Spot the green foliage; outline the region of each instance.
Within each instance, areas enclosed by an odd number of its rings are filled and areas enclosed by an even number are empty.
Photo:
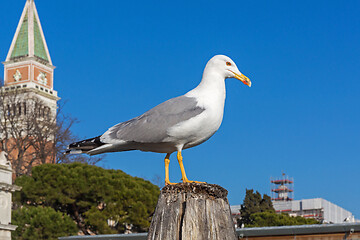
[[[246,189],[246,194],[242,205],[241,206],[241,217],[238,221],[238,225],[242,227],[243,223],[245,227],[254,227],[277,226],[293,225],[316,224],[320,223],[316,219],[307,219],[299,216],[295,217],[292,217],[285,213],[279,214],[276,213],[269,196],[265,194],[262,196],[257,190],[255,194],[252,189]]]
[[[318,220],[312,219],[307,219],[299,216],[295,217],[292,217],[285,213],[277,214],[273,212],[257,212],[259,213],[255,213],[251,214],[250,218],[251,220],[251,224],[247,225],[247,227],[255,227],[276,226],[297,225],[315,224],[319,224]]]
[[[26,207],[18,209],[12,212],[13,224],[18,225],[17,229],[12,234],[12,240],[57,240],[61,236],[68,236],[76,234],[78,230],[76,225],[72,219],[68,216],[49,207]]]
[[[251,215],[255,213],[264,212],[271,212],[275,213],[275,211],[272,204],[271,199],[268,195],[264,194],[263,197],[261,195],[257,190],[255,194],[253,190],[254,189],[246,189],[246,194],[242,205],[241,206],[241,218],[238,223],[240,226],[243,224],[246,226],[251,224],[253,220],[251,219]]]
[[[21,193],[16,193],[14,198],[16,202],[23,205],[44,206],[48,206],[71,216],[76,222],[79,229],[85,234],[95,233],[97,234],[120,233],[124,232],[124,223],[133,224],[135,232],[146,231],[150,224],[151,215],[154,211],[159,193],[159,188],[151,183],[140,178],[130,176],[119,170],[107,170],[95,166],[78,163],[70,164],[46,164],[35,167],[32,171],[32,176],[23,176],[16,179],[16,184],[23,187]],[[116,224],[113,226],[108,226],[108,220],[113,220]]]

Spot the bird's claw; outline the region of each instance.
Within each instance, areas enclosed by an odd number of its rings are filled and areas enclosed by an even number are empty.
[[[183,180],[183,183],[198,183],[203,184],[207,182],[196,181],[192,181],[185,179],[187,180]]]
[[[176,185],[178,183],[173,183],[169,181],[165,181],[165,186],[170,185]]]

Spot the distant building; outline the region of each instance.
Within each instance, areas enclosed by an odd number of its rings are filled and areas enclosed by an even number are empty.
[[[320,198],[316,198],[312,199],[308,199],[289,201],[273,201],[273,205],[277,213],[281,213],[282,212],[287,213],[291,216],[301,216],[307,218],[313,218],[323,223],[334,223],[355,222],[354,215],[350,212],[339,206],[324,199]]]
[[[283,173],[281,178],[270,178],[271,188],[271,195],[272,203],[274,208],[277,213],[286,213],[292,216],[300,216],[306,218],[313,218],[323,223],[346,223],[344,222],[353,223],[357,221],[352,213],[339,206],[324,199],[320,198],[298,200],[294,200],[294,187],[293,189],[294,180]],[[240,210],[242,205],[234,205],[229,208],[231,208],[231,213],[233,217],[234,221],[236,227],[242,227],[236,225],[236,219],[239,219],[241,216]]]
[[[271,195],[273,206],[277,213],[283,212],[287,213],[291,216],[300,216],[306,218],[313,218],[323,223],[336,223],[351,222],[355,222],[355,219],[352,213],[324,199],[320,198],[309,199],[299,200],[294,200],[293,196],[294,192],[293,186],[294,182],[293,178],[288,177],[283,173],[281,178],[270,178],[271,188]]]
[[[294,200],[294,193],[293,186],[294,182],[293,178],[291,178],[287,176],[283,173],[281,178],[272,178],[270,179],[271,185],[271,200],[274,201],[290,201]]]
[[[273,201],[274,210],[278,213],[286,213],[292,216],[300,216],[306,218],[313,218],[323,223],[343,223],[347,222],[352,223],[357,222],[357,221],[352,213],[339,206],[324,199],[320,198],[316,198],[312,199],[308,199],[288,201],[282,201],[284,202],[277,201]],[[232,216],[236,227],[242,227],[236,225],[236,219],[240,218],[241,214],[240,213],[241,205],[234,205],[230,207]]]

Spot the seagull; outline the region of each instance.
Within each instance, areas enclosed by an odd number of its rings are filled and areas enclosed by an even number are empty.
[[[176,184],[169,181],[169,170],[170,156],[173,152],[177,152],[177,159],[181,169],[182,179],[183,183],[200,183],[202,182],[188,180],[183,163],[182,150],[197,146],[210,138],[219,128],[222,122],[223,116],[226,93],[225,84],[225,79],[230,78],[236,78],[251,88],[251,81],[239,71],[234,61],[224,55],[216,55],[209,60],[205,67],[201,82],[197,87],[183,95],[168,100],[160,104],[139,116],[124,122],[119,123],[109,129],[102,135],[70,144],[66,153],[74,154],[83,153],[90,155],[95,155],[110,152],[118,152],[136,150],[162,153],[166,153],[165,160],[165,185]]]

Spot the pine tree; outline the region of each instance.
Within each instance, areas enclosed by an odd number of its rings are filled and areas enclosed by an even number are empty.
[[[238,226],[253,227],[279,226],[292,225],[315,224],[320,223],[314,219],[306,219],[300,216],[296,217],[292,217],[285,213],[277,214],[273,207],[272,202],[270,196],[265,194],[262,196],[257,190],[254,194],[254,189],[246,189],[246,194],[240,211],[241,215],[237,222]]]
[[[254,193],[254,189],[246,189],[246,194],[242,205],[241,206],[241,218],[239,221],[238,225],[242,227],[242,224],[247,225],[251,224],[252,220],[251,220],[250,216],[255,213],[268,211],[269,212],[274,212],[275,214],[275,211],[272,204],[271,199],[268,195],[264,194],[262,198],[261,194],[257,191]]]
[[[47,206],[70,216],[75,220],[79,230],[86,234],[92,234],[123,233],[125,229],[125,225],[133,225],[132,231],[139,232],[146,231],[150,224],[151,216],[155,209],[159,192],[158,187],[143,179],[131,176],[119,170],[108,170],[95,166],[78,163],[70,164],[44,164],[33,168],[32,176],[22,176],[16,179],[16,184],[22,187],[22,191],[14,195],[15,202],[19,205],[28,206]]]
[[[37,206],[39,207],[26,207],[20,208],[12,212],[12,222],[18,226],[15,232],[12,233],[12,239],[17,240],[56,240],[59,238],[57,237],[74,235],[77,233],[77,229],[76,225],[72,219],[68,216],[49,207]]]

